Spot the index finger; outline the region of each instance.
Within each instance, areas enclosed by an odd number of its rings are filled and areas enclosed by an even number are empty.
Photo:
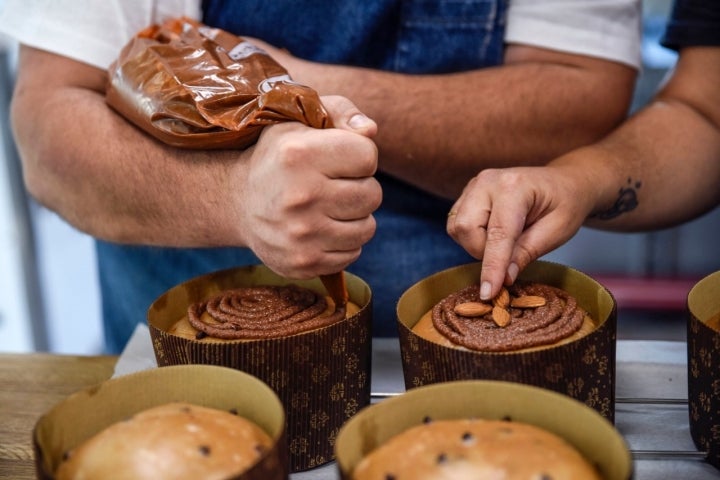
[[[487,227],[485,251],[483,256],[480,280],[480,295],[482,300],[488,300],[496,296],[504,283],[511,283],[515,278],[517,266],[511,269],[511,260],[515,245],[525,226],[526,214],[522,209],[505,203],[502,208],[492,208]]]

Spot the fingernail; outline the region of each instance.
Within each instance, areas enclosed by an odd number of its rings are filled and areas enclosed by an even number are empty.
[[[361,129],[367,126],[370,121],[368,117],[363,114],[356,114],[352,116],[348,122],[349,126],[354,129]]]
[[[519,273],[519,268],[517,264],[515,263],[511,263],[508,267],[507,272],[508,276],[510,279],[511,283],[514,283]]]
[[[490,283],[486,281],[485,281],[481,283],[480,294],[481,301],[482,300],[489,300],[491,297],[491,289],[492,287]]]

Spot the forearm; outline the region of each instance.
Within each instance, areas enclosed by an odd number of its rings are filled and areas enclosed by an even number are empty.
[[[42,108],[30,109],[21,90],[14,98],[14,128],[24,165],[26,183],[31,193],[43,204],[49,206],[77,228],[94,236],[112,241],[175,246],[204,246],[243,243],[236,230],[227,224],[228,200],[224,195],[230,165],[237,167],[237,152],[215,152],[211,155],[206,152],[182,151],[166,147],[142,133],[107,107],[102,94],[88,89],[67,87],[53,91],[42,100]]]
[[[505,66],[455,74],[414,76],[347,67],[310,64],[306,62],[292,63],[302,81],[315,87],[322,93],[336,92],[349,97],[378,122],[379,130],[376,138],[380,151],[380,169],[440,196],[456,197],[468,180],[484,168],[541,164],[572,149],[598,140],[625,117],[635,75],[631,69],[615,64],[591,60],[578,66],[562,63],[550,52],[543,52],[548,61],[532,61],[520,55]]]
[[[626,231],[665,228],[697,217],[720,203],[720,129],[706,118],[682,103],[674,102],[654,102],[607,139],[591,149],[589,156],[596,155],[612,167],[612,173],[602,180],[606,185],[587,224],[597,228]]]
[[[720,90],[716,87],[720,81],[720,49],[697,47],[684,50],[672,78],[651,103],[606,139],[591,149],[606,163],[606,187],[603,195],[599,197],[593,216],[587,224],[602,229],[631,230],[668,227],[697,217],[720,203]],[[628,197],[633,203],[627,204]]]

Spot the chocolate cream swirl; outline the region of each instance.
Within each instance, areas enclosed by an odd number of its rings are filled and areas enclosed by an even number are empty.
[[[280,286],[265,286],[245,287],[224,291],[218,295],[207,300],[190,305],[188,309],[188,319],[190,324],[200,332],[198,339],[207,336],[223,339],[256,339],[275,338],[300,333],[332,324],[345,317],[345,308],[338,308],[326,315],[322,315],[328,310],[328,302],[324,296],[312,290],[291,284]]]
[[[540,296],[546,298],[546,305],[534,308],[522,309],[509,307],[511,322],[506,327],[499,327],[493,320],[491,313],[475,318],[463,317],[454,312],[455,305],[467,302],[480,302],[478,285],[467,287],[448,296],[435,305],[432,311],[433,326],[453,343],[472,350],[496,352],[505,352],[555,343],[574,334],[582,327],[586,314],[584,310],[577,305],[576,299],[563,290],[543,284],[518,282],[508,289],[512,297],[518,297],[527,295]]]

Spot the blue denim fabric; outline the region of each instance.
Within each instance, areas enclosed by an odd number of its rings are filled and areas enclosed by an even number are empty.
[[[207,0],[203,2],[205,23],[242,35],[253,36],[286,48],[298,56],[322,62],[341,63],[412,73],[451,72],[498,65],[502,59],[506,0],[446,0],[366,1],[338,0],[331,2],[275,0],[227,1]],[[383,204],[376,214],[377,234],[364,248],[360,259],[347,269],[369,283],[373,293],[373,335],[378,336],[397,336],[395,308],[400,295],[410,286],[427,275],[474,260],[445,233],[446,216],[451,204],[384,175],[378,174],[383,190]],[[148,306],[164,291],[190,278],[216,270],[257,263],[257,259],[248,249],[170,249],[119,245],[98,241],[97,248],[107,351],[115,354],[122,349],[137,323],[145,323]]]
[[[677,0],[674,4],[672,13],[664,36],[661,40],[661,45],[677,50],[689,46],[720,46],[720,2],[716,1],[696,0]]]
[[[204,23],[242,35],[260,38],[276,46],[286,48],[296,56],[320,62],[346,64],[410,73],[444,73],[498,65],[502,61],[506,0],[391,0],[369,1],[339,0],[321,2],[316,0],[280,1],[252,0],[227,1],[219,0],[203,0]]]

